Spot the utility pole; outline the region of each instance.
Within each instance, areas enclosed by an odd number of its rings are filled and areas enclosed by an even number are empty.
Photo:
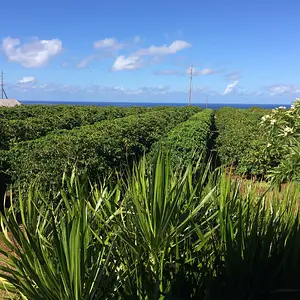
[[[192,83],[193,69],[193,65],[191,65],[190,70],[190,86],[189,93],[188,102],[188,106],[192,105],[191,104],[191,99],[192,87]]]
[[[208,96],[206,96],[206,110],[208,107]]]
[[[7,95],[4,89],[4,74],[2,70],[1,75],[1,99],[8,99]],[[5,96],[5,98],[3,97]]]
[[[4,75],[2,70],[1,73],[1,99],[4,99]]]

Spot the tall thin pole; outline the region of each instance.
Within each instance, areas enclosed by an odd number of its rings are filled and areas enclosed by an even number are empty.
[[[4,98],[8,99],[7,95],[4,89],[4,74],[2,70],[1,75],[1,99],[6,99]]]
[[[193,65],[191,65],[190,70],[190,86],[189,93],[188,102],[188,106],[192,105],[191,104],[191,99],[192,87],[192,83],[193,69]]]
[[[4,99],[4,75],[2,70],[1,75],[1,99]]]

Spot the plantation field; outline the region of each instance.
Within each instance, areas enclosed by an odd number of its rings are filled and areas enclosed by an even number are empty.
[[[236,174],[265,179],[280,165],[280,153],[278,148],[267,154],[268,137],[263,133],[261,118],[271,112],[259,108],[241,109],[226,107],[220,109],[215,112],[209,110],[202,112],[200,107],[156,107],[152,108],[138,107],[124,108],[120,107],[58,106],[40,106],[36,105],[11,108],[0,108],[0,147],[1,193],[8,184],[25,184],[37,178],[46,184],[57,185],[63,172],[70,173],[75,164],[81,170],[87,170],[89,178],[93,180],[101,176],[105,176],[113,170],[123,170],[146,153],[150,162],[161,148],[169,149],[173,165],[185,165],[193,157],[198,159],[200,154],[208,157],[213,153],[216,164],[229,166],[234,168]]]
[[[6,196],[7,209],[2,208],[2,235],[0,275],[6,281],[1,287],[17,297],[22,295],[23,299],[284,299],[300,299],[300,226],[299,217],[300,141],[300,104],[296,102],[290,109],[280,108],[270,111],[253,107],[249,109],[222,108],[216,111],[194,107],[166,107],[144,108],[57,106],[23,106],[12,108],[0,108],[0,192]]]

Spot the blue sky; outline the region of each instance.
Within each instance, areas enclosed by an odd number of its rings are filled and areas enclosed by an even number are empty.
[[[299,68],[300,64],[300,41],[299,37],[300,19],[300,0],[271,1],[253,0],[246,1],[236,0],[144,1],[128,0],[42,1],[34,0],[30,1],[12,0],[1,4],[0,36],[1,41],[0,66],[5,72],[8,96],[23,100],[121,101],[137,101],[186,102],[189,83],[188,68],[193,63],[194,69],[192,102],[204,102],[207,94],[211,102],[239,103],[289,103],[300,94]]]

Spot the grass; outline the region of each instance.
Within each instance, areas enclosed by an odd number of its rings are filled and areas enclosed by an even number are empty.
[[[129,171],[127,176],[113,183],[108,180],[102,180],[96,185],[91,184],[86,176],[78,177],[75,170],[70,178],[63,177],[61,190],[55,193],[51,190],[45,192],[41,185],[32,184],[26,196],[19,194],[19,211],[11,197],[12,206],[1,216],[1,224],[4,237],[5,247],[0,245],[1,259],[0,276],[9,283],[5,286],[10,292],[27,299],[75,299],[258,299],[299,299],[300,281],[300,227],[298,205],[300,190],[298,185],[288,184],[282,192],[271,185],[258,194],[252,183],[241,182],[222,169],[212,171],[210,164],[199,161],[180,171],[173,170],[168,154],[159,153],[153,166],[149,167],[144,159]],[[18,223],[20,218],[22,229]]]

